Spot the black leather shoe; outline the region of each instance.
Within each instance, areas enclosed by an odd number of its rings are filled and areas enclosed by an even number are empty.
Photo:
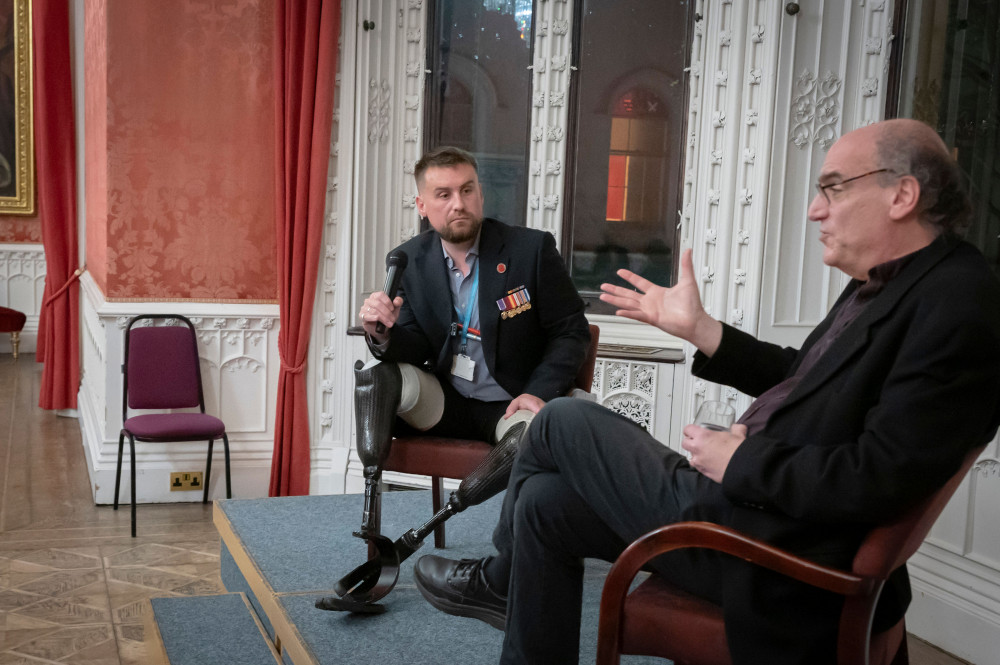
[[[505,628],[507,598],[490,589],[483,573],[483,566],[487,559],[464,559],[457,561],[433,555],[427,555],[420,558],[415,566],[415,579],[417,588],[432,606],[448,614],[479,619],[500,630]]]

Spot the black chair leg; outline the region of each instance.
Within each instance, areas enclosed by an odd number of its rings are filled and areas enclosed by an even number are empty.
[[[232,499],[231,484],[230,459],[230,454],[229,443],[227,434],[223,434],[224,449],[225,457],[226,492],[227,499]]]
[[[214,444],[214,439],[210,439],[208,442],[208,450],[203,487],[203,504],[208,502],[209,491],[212,460]]]
[[[130,433],[129,437],[130,455],[131,503],[131,536],[136,538],[136,476],[135,445],[134,438]]]
[[[121,430],[119,438],[116,474],[116,481],[114,495],[114,500],[113,509],[117,511],[118,510],[120,485],[121,471],[123,455],[124,438],[125,433]]]

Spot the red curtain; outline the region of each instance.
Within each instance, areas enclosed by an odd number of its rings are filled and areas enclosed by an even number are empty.
[[[277,162],[276,193],[280,326],[278,341],[280,361],[274,448],[269,492],[271,496],[302,495],[310,491],[310,442],[305,371],[318,269],[326,195],[340,11],[340,0],[277,0],[276,4],[276,118]]]
[[[44,363],[39,401],[41,407],[47,409],[76,409],[80,376],[78,339],[79,327],[78,247],[77,242],[75,168],[75,137],[70,58],[69,2],[65,0],[32,0],[34,71],[34,133],[38,212],[41,223],[46,266],[44,297],[39,322],[36,359]]]

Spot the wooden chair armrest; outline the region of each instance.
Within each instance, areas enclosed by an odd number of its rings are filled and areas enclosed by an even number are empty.
[[[600,604],[599,633],[607,638],[599,647],[598,662],[617,662],[609,658],[613,652],[612,644],[620,635],[620,621],[631,583],[643,566],[658,555],[674,550],[697,547],[724,552],[814,586],[847,596],[862,596],[871,592],[881,581],[857,576],[849,572],[821,565],[749,537],[734,529],[707,522],[682,522],[661,527],[642,536],[627,547],[614,563],[605,581]]]
[[[726,553],[800,581],[844,596],[865,595],[873,589],[878,581],[860,577],[846,571],[819,564],[759,541],[731,528],[708,522],[681,522],[658,528],[642,536],[626,548],[613,565],[606,582],[608,586],[622,584],[626,591],[639,570],[654,557],[673,550],[694,547],[710,549]]]

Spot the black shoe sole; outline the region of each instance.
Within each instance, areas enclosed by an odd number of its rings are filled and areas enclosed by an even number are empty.
[[[435,608],[449,615],[478,619],[501,631],[505,630],[506,614],[486,607],[461,604],[437,597],[424,589],[418,579],[416,585],[422,596]]]

